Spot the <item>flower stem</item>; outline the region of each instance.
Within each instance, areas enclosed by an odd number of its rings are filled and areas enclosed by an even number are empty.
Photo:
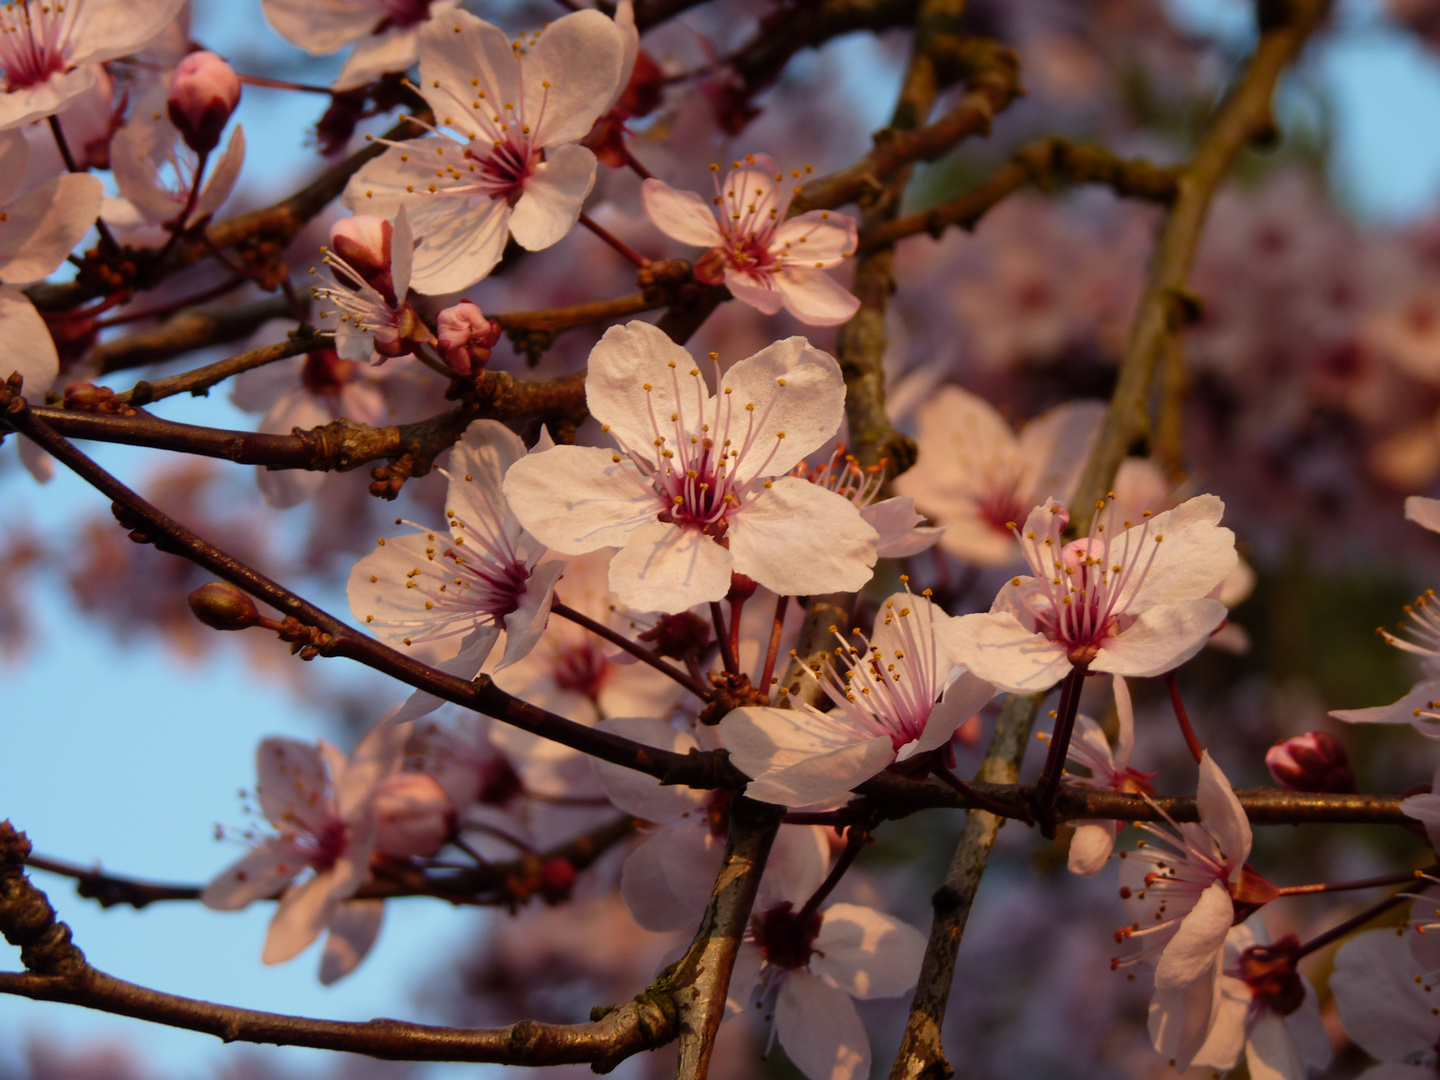
[[[1084,666],[1074,665],[1062,681],[1054,734],[1051,740],[1045,768],[1037,785],[1039,807],[1046,810],[1052,809],[1066,759],[1079,703],[1081,687],[1085,673]]]
[[[789,596],[779,596],[777,600],[773,625],[759,684],[759,689],[768,694],[775,667],[786,612],[789,600]]]
[[[639,176],[643,180],[653,178],[653,175],[634,157],[629,148],[622,143],[622,148],[624,152],[626,160],[626,165]]]
[[[47,119],[61,157],[68,171],[72,173],[80,173],[88,171],[80,168],[72,153],[64,134],[58,116],[52,114]],[[97,217],[96,227],[102,241],[111,251],[119,251],[119,246],[103,220]]]
[[[712,693],[696,680],[666,662],[655,653],[601,623],[557,600],[552,603],[551,611],[596,634],[669,677],[703,700],[709,700]]]
[[[1176,670],[1172,670],[1162,675],[1179,725],[1188,747],[1198,765],[1202,759],[1203,750],[1189,721],[1188,714],[1180,692]]]
[[[1278,895],[1283,896],[1308,895],[1409,883],[1425,871],[1408,872],[1340,882],[1331,882],[1278,888]],[[1432,867],[1431,871],[1440,868]]]
[[[637,252],[594,221],[586,214],[582,212],[579,217],[579,222],[624,257],[632,262],[638,267],[646,267],[650,264],[650,260]]]
[[[803,926],[807,920],[829,896],[856,858],[861,850],[870,840],[869,829],[853,824],[848,830],[846,836],[846,845],[829,874],[815,892],[806,902],[796,918],[797,924]]]
[[[170,227],[171,234],[166,243],[155,258],[156,264],[163,264],[185,231],[187,221],[197,203],[209,155],[208,151],[198,152],[196,167],[191,185],[183,209]]]
[[[249,85],[329,96],[334,97],[334,92],[330,89],[322,86],[303,84],[290,81],[252,75],[239,74],[238,78],[241,83]]]
[[[1397,892],[1303,944],[1297,949],[1294,955],[1297,960],[1334,942],[1369,922],[1409,897],[1407,893]]]
[[[735,653],[732,648],[730,636],[726,629],[724,615],[718,602],[712,600],[710,607],[715,634],[725,671],[731,674],[738,674],[739,670]]]

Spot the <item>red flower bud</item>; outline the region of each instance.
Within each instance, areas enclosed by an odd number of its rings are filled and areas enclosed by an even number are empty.
[[[438,346],[448,365],[461,376],[473,375],[488,362],[493,347],[498,343],[502,330],[499,324],[486,318],[480,308],[466,299],[441,311],[437,318]]]
[[[391,269],[391,244],[394,226],[385,218],[367,214],[358,214],[335,222],[331,229],[330,242],[333,252],[392,305],[397,303]]]
[[[444,790],[433,777],[425,773],[407,772],[392,775],[382,780],[377,789],[374,802],[377,846],[391,854],[427,858],[433,856],[442,848],[453,832],[455,812]]]
[[[1349,767],[1346,751],[1338,739],[1326,732],[1308,732],[1302,735],[1277,742],[1266,753],[1265,761],[1272,776],[1279,786],[1292,790],[1310,792],[1354,793],[1357,789],[1355,776]]]
[[[217,145],[221,134],[240,98],[241,86],[238,76],[224,60],[212,52],[200,51],[189,54],[175,67],[168,102],[169,117],[188,145],[198,153],[207,153]]]

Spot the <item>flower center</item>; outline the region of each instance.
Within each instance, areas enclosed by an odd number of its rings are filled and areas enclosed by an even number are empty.
[[[513,207],[524,192],[525,183],[543,159],[543,151],[531,145],[531,138],[511,126],[487,148],[479,138],[473,139],[470,146],[464,150],[464,158],[471,163],[470,182],[479,192],[493,199],[502,199]],[[454,175],[459,178],[459,170],[453,170]]]
[[[313,836],[314,844],[309,862],[317,872],[324,872],[332,868],[347,848],[349,830],[345,823],[337,819],[331,819],[324,824],[319,832]]]
[[[589,641],[564,646],[557,650],[554,659],[554,679],[557,686],[562,690],[581,694],[592,699],[596,698],[610,673],[612,666],[602,653],[589,642]]]
[[[814,951],[813,944],[824,919],[818,911],[812,912],[802,921],[800,917],[803,911],[795,911],[788,900],[771,907],[761,914],[752,918],[752,929],[757,944],[767,963],[780,968],[793,969],[806,967]]]
[[[1238,975],[1247,984],[1255,1000],[1262,1002],[1278,1015],[1289,1015],[1299,1008],[1305,998],[1305,988],[1295,968],[1295,953],[1300,945],[1299,938],[1291,933],[1269,946],[1257,945],[1245,950],[1240,957]]]
[[[372,33],[379,34],[393,28],[405,28],[419,24],[428,19],[431,0],[384,0],[382,7],[386,14]]]
[[[0,8],[0,67],[4,68],[4,90],[11,91],[43,82],[52,75],[66,70],[66,52],[69,34],[83,0],[17,0]]]

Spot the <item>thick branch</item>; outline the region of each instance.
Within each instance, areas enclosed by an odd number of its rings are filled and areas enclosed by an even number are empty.
[[[1253,143],[1272,139],[1276,134],[1271,102],[1280,73],[1292,62],[1329,7],[1328,0],[1277,0],[1259,4],[1263,18],[1283,14],[1285,18],[1262,26],[1262,35],[1245,71],[1216,114],[1193,157],[1179,170],[1175,202],[1161,229],[1147,285],[1130,332],[1110,408],[1095,452],[1089,458],[1072,504],[1077,510],[1072,526],[1082,531],[1087,527],[1091,507],[1104,496],[1115,473],[1133,443],[1147,433],[1150,401],[1157,367],[1167,344],[1192,318],[1197,308],[1185,287],[1210,204],[1218,186],[1242,150]]]
[[[933,896],[934,919],[902,1043],[890,1075],[891,1079],[952,1076],[942,1048],[941,1029],[954,975],[956,956],[973,901],[1003,820],[983,810],[971,810],[942,887]],[[976,777],[980,781],[1014,783],[1041,699],[1037,696],[1012,695],[1005,704],[988,753]]]

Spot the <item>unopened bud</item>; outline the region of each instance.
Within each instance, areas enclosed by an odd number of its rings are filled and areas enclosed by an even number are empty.
[[[1353,793],[1357,790],[1355,776],[1349,766],[1345,748],[1336,737],[1326,732],[1315,731],[1277,742],[1266,753],[1265,760],[1272,777],[1279,786],[1292,790],[1310,792]]]
[[[190,53],[175,67],[167,106],[170,118],[190,148],[200,154],[214,149],[229,118],[238,104],[241,91],[240,80],[232,68],[216,54],[206,51]]]
[[[393,226],[389,220],[375,215],[359,214],[336,221],[330,231],[330,244],[336,255],[357,273],[392,305],[401,299],[395,296],[391,264]]]
[[[218,630],[231,631],[244,629],[258,624],[260,620],[258,609],[250,597],[233,585],[223,582],[212,582],[199,587],[190,594],[189,603],[193,613],[204,624]]]
[[[557,856],[546,860],[541,867],[540,876],[540,890],[547,899],[557,901],[567,898],[578,876],[576,869],[569,860]]]
[[[732,571],[730,587],[725,598],[730,603],[743,603],[753,596],[758,587],[758,583],[748,576]]]
[[[428,858],[437,854],[452,834],[455,822],[455,811],[445,791],[435,778],[425,773],[407,772],[392,775],[379,782],[374,801],[376,842],[381,849],[394,855]]]
[[[485,317],[479,307],[466,299],[441,311],[437,318],[438,347],[448,365],[461,376],[473,375],[488,362],[493,348],[499,341],[502,331],[500,324]]]

